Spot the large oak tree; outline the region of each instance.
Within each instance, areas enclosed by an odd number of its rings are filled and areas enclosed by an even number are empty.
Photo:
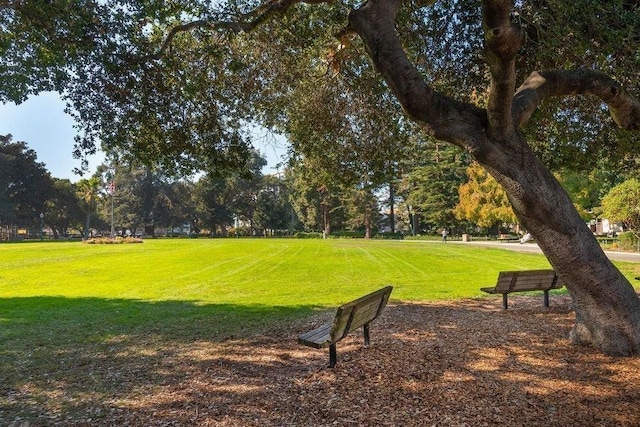
[[[566,70],[534,71],[518,88],[516,76],[515,58],[523,43],[523,32],[510,17],[512,2],[504,0],[486,0],[482,2],[487,64],[490,70],[490,85],[487,109],[482,109],[457,101],[434,89],[408,58],[396,30],[395,22],[401,1],[371,0],[350,13],[347,31],[357,33],[362,39],[372,60],[411,118],[422,124],[437,138],[465,148],[504,187],[514,211],[526,229],[534,235],[547,258],[566,283],[574,302],[576,322],[571,334],[572,341],[579,344],[593,344],[607,354],[628,355],[640,353],[640,301],[630,283],[613,265],[601,249],[595,238],[578,214],[566,192],[532,150],[519,129],[527,123],[539,104],[551,97],[585,95],[595,96],[607,104],[616,123],[626,129],[640,129],[640,103],[611,78],[593,70]]]
[[[640,302],[633,288],[608,259],[539,154],[549,163],[557,153],[589,154],[615,158],[613,153],[638,152],[632,133],[617,134],[600,119],[605,103],[616,125],[631,132],[640,129],[640,103],[623,88],[637,80],[639,19],[635,2],[624,0],[605,2],[578,0],[571,2],[488,0],[445,0],[431,1],[369,0],[361,4],[294,0],[273,0],[257,5],[252,2],[130,2],[34,1],[0,3],[3,33],[0,70],[4,81],[13,83],[1,91],[2,100],[22,100],[28,93],[46,89],[61,90],[72,105],[84,131],[79,147],[90,151],[95,140],[119,148],[144,161],[159,161],[176,169],[240,165],[246,156],[248,143],[242,131],[243,121],[256,119],[274,127],[287,120],[284,93],[291,92],[299,82],[319,72],[327,58],[312,55],[322,43],[329,47],[328,34],[339,33],[329,65],[364,51],[409,118],[430,136],[463,148],[503,186],[521,224],[535,236],[548,259],[566,283],[575,303],[576,323],[571,335],[575,343],[593,345],[609,355],[640,354]],[[479,92],[485,104],[472,102]],[[572,128],[583,128],[579,135],[566,130]],[[567,19],[548,19],[556,14]]]

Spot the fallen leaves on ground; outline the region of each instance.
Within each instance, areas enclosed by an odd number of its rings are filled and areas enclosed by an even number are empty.
[[[29,387],[29,383],[4,398],[0,411],[0,423],[11,426],[62,425],[179,426],[640,426],[640,358],[616,358],[602,355],[596,349],[571,345],[567,339],[574,317],[568,296],[553,296],[550,308],[543,308],[540,297],[511,296],[509,310],[501,310],[501,297],[424,303],[390,303],[382,316],[371,325],[371,346],[363,347],[361,333],[354,333],[338,344],[338,366],[328,369],[328,351],[301,346],[296,341],[298,335],[328,320],[333,313],[322,313],[299,324],[291,324],[248,339],[232,339],[221,342],[201,341],[175,344],[170,348],[148,350],[142,343],[136,355],[107,354],[91,366],[69,370],[66,383]],[[92,388],[93,381],[115,383],[111,388]]]

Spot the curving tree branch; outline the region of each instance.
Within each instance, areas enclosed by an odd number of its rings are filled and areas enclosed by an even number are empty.
[[[396,31],[395,18],[402,0],[370,0],[349,14],[348,26],[338,36],[344,37],[353,32],[358,34],[363,41],[366,49],[376,68],[380,72],[405,111],[411,118],[420,123],[437,139],[450,142],[471,151],[476,151],[481,140],[478,136],[484,134],[486,116],[484,111],[469,104],[462,103],[434,90],[424,79],[422,75],[408,58]]]
[[[187,32],[199,28],[203,28],[211,30],[229,30],[233,32],[249,32],[260,25],[273,15],[285,13],[291,6],[301,3],[313,4],[326,3],[332,2],[332,0],[272,0],[247,13],[239,15],[236,20],[230,21],[207,19],[196,20],[180,25],[176,25],[170,29],[160,47],[155,53],[136,58],[132,62],[139,63],[161,59],[170,46],[174,38],[180,33]]]
[[[640,130],[640,102],[632,96],[616,81],[603,73],[585,69],[581,70],[564,71],[558,70],[533,72],[518,89],[514,97],[513,112],[517,125],[522,126],[526,124],[538,106],[547,99],[552,97],[586,95],[596,96],[606,103],[615,122],[619,127],[629,130]]]
[[[489,136],[498,140],[504,141],[508,140],[515,130],[511,110],[512,101],[516,83],[515,60],[516,54],[522,43],[523,33],[520,28],[512,24],[510,18],[511,0],[483,0],[483,23],[487,53],[487,60],[491,74],[491,81],[487,111],[489,121],[488,132]]]

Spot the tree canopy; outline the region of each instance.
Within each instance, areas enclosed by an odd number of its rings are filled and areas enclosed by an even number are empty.
[[[52,192],[54,185],[52,180],[43,163],[37,161],[37,156],[34,150],[28,148],[26,142],[12,142],[12,135],[0,136],[0,224],[20,224],[24,226],[30,224],[35,224],[40,220],[39,215],[44,212],[48,194]]]
[[[345,30],[351,4],[273,0],[258,4],[252,1],[208,2],[107,1],[98,3],[75,0],[31,1],[0,4],[3,41],[0,45],[0,102],[20,102],[30,95],[51,89],[62,93],[79,125],[76,156],[93,151],[99,142],[106,149],[118,149],[139,161],[162,164],[167,171],[186,172],[196,169],[239,168],[249,155],[250,136],[245,130],[247,123],[258,122],[288,134],[301,143],[295,149],[310,150],[315,142],[307,132],[318,124],[352,130],[358,121],[388,133],[392,122],[403,126],[399,109],[374,71],[360,40]],[[530,69],[576,68],[597,69],[612,75],[629,90],[638,92],[636,70],[640,64],[637,9],[634,2],[619,0],[604,3],[582,0],[568,4],[536,0],[515,2],[510,18],[524,29],[526,36],[519,58],[518,78],[523,81]],[[401,41],[414,65],[432,82],[434,89],[448,91],[455,84],[454,98],[484,106],[489,68],[484,59],[481,7],[471,0],[442,0],[402,4],[396,19]],[[535,109],[534,120],[542,125],[525,129],[535,150],[552,168],[569,165],[588,169],[593,162],[605,157],[621,168],[637,167],[638,136],[613,131],[601,105],[574,98],[559,98]],[[377,152],[398,158],[400,144],[392,144],[380,133]],[[320,113],[328,108],[327,120],[320,122]],[[589,126],[574,126],[579,121]],[[370,140],[365,133],[358,138]]]

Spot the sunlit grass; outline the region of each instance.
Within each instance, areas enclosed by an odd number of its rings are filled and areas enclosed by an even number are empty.
[[[386,284],[395,285],[393,299],[422,300],[476,296],[481,294],[478,288],[495,280],[498,271],[507,269],[547,268],[548,262],[540,255],[511,253],[501,250],[471,248],[451,244],[349,240],[220,239],[216,240],[195,240],[147,240],[143,245],[84,245],[77,243],[44,243],[1,245],[0,251],[3,267],[0,277],[0,297],[56,296],[74,298],[130,299],[152,301],[180,300],[208,304],[255,304],[281,306],[314,305],[332,305]]]
[[[546,268],[550,265],[542,255],[435,242],[415,242],[346,240],[237,239],[146,240],[144,244],[118,245],[84,245],[80,243],[29,243],[0,245],[0,298],[15,297],[50,296],[73,298],[127,299],[149,301],[187,301],[199,304],[226,304],[280,306],[325,306],[334,305],[387,284],[395,286],[391,299],[410,300],[428,300],[479,296],[484,295],[479,288],[493,283],[501,270]],[[638,268],[633,264],[617,263],[629,278],[638,275]]]

